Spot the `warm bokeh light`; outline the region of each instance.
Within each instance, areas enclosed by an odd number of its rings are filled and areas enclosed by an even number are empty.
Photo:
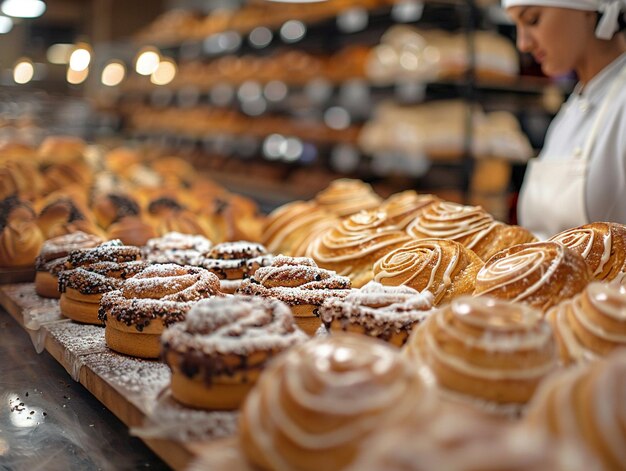
[[[2,3],[1,10],[5,15],[20,18],[35,18],[43,15],[46,10],[46,4],[40,0],[6,0]]]
[[[13,74],[13,78],[16,83],[21,84],[25,84],[29,82],[33,79],[34,73],[34,67],[32,62],[28,59],[20,59],[14,66]]]
[[[73,44],[65,43],[58,43],[50,46],[47,51],[46,55],[47,61],[53,64],[64,65],[69,64],[70,57],[75,47]]]
[[[79,46],[71,53],[69,61],[69,67],[73,70],[79,72],[83,71],[88,68],[91,61],[91,54],[86,47]]]
[[[154,48],[145,48],[140,51],[137,57],[135,67],[138,74],[145,75],[150,75],[154,73],[159,66],[161,60],[160,55]]]
[[[110,61],[104,68],[102,72],[101,81],[105,86],[113,87],[119,85],[123,80],[125,76],[126,70],[124,64],[118,61]]]
[[[66,78],[68,83],[76,85],[83,83],[87,79],[89,72],[88,68],[78,71],[68,67]]]
[[[169,59],[164,59],[159,62],[158,67],[154,71],[151,76],[151,82],[156,85],[166,85],[170,83],[175,77],[177,70],[176,64],[173,60]]]

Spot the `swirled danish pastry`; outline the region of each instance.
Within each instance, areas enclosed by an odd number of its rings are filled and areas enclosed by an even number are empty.
[[[36,223],[34,211],[29,203],[21,200],[16,196],[10,196],[0,202],[0,267],[27,267],[33,265],[44,241],[44,237]]]
[[[362,211],[345,219],[337,226],[322,233],[312,242],[307,251],[307,256],[312,258],[320,267],[335,271],[340,275],[349,277],[354,287],[360,287],[373,279],[373,265],[379,258],[410,240],[406,234],[395,227],[388,224],[386,212],[378,211]]]
[[[521,244],[502,251],[492,257],[479,272],[476,278],[475,295],[489,295],[494,297],[528,304],[544,311],[564,300],[570,298],[584,289],[591,279],[588,268],[583,258],[575,252],[556,242],[538,242],[527,244]]]
[[[165,327],[184,320],[186,314],[195,302],[208,297],[224,295],[219,291],[219,281],[215,275],[204,269],[197,267],[184,267],[173,264],[158,264],[148,266],[131,278],[126,279],[117,290],[106,293],[102,297],[98,314],[99,320],[105,324],[105,341],[112,350],[132,356],[144,358],[158,358],[160,353],[160,337]]]
[[[344,298],[332,298],[325,301],[319,309],[320,317],[328,331],[347,331],[379,338],[400,347],[405,343],[412,329],[427,317],[433,305],[433,295],[427,291],[421,293],[407,286],[385,286],[372,280],[359,290],[354,290]]]
[[[407,233],[415,239],[432,238],[450,239],[459,242],[475,252],[483,261],[487,261],[494,254],[513,245],[536,241],[535,237],[527,230],[518,226],[508,226],[497,221],[479,206],[466,206],[449,202],[439,202],[429,206],[407,227]]]
[[[245,296],[237,296],[233,298],[216,298],[199,301],[187,314],[186,320],[165,330],[161,338],[163,358],[172,370],[171,390],[174,398],[185,405],[207,409],[234,409],[238,408],[268,362],[275,356],[292,346],[303,342],[309,338],[296,326],[288,306],[277,300]]]
[[[421,292],[428,290],[434,295],[434,305],[448,302],[458,296],[472,293],[475,286],[475,277],[484,264],[475,253],[458,242],[442,239],[424,239],[410,241],[390,252],[375,263],[374,268],[374,280],[384,285],[405,285]]]
[[[550,377],[541,385],[529,407],[526,419],[531,426],[542,428],[558,438],[571,440],[578,446],[587,449],[600,459],[605,470],[622,470],[626,461],[626,383],[626,351],[622,349],[615,352],[605,359],[582,366],[571,368]]]
[[[426,416],[434,404],[431,390],[425,386],[416,371],[396,349],[383,342],[360,335],[338,334],[330,337],[314,339],[292,348],[273,362],[248,396],[240,417],[240,438],[243,450],[253,464],[264,470],[334,471],[343,469],[351,463],[357,454],[362,441],[378,430],[405,419],[407,415],[419,413]]]
[[[557,350],[550,326],[542,317],[542,312],[524,305],[485,297],[480,298],[465,296],[452,301],[449,305],[435,311],[414,332],[405,346],[407,355],[428,366],[440,387],[445,391],[450,391],[463,398],[486,404],[524,404],[530,399],[540,381],[557,366]]]
[[[584,291],[572,298],[564,301],[548,311],[547,317],[553,327],[560,349],[562,359],[565,363],[595,360],[605,356],[617,348],[626,347],[626,287],[600,282],[593,282],[586,287]]]
[[[602,281],[615,281],[622,284],[626,277],[626,226],[615,223],[596,222],[561,232],[549,240],[561,243],[582,256],[589,267],[593,278]]]
[[[237,293],[278,299],[290,306],[298,326],[309,335],[313,335],[320,326],[320,321],[317,316],[319,307],[327,299],[336,297],[343,298],[352,292],[349,278],[337,275],[335,272],[319,268],[313,260],[304,257],[300,258],[287,257],[280,255],[274,258],[271,266],[259,268],[252,277],[243,281]]]
[[[363,210],[372,210],[380,206],[382,199],[375,193],[370,185],[359,180],[345,179],[337,179],[331,183],[328,187],[317,194],[315,200],[319,207],[339,217],[346,217]]]
[[[380,210],[385,211],[388,216],[388,220],[389,224],[393,225],[403,230],[413,221],[426,209],[431,205],[442,201],[437,197],[430,194],[419,194],[412,190],[407,190],[392,195],[380,205]]]

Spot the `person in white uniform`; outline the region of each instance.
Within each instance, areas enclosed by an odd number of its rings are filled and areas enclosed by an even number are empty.
[[[532,54],[546,75],[554,77],[575,71],[579,81],[574,91],[549,127],[544,148],[538,158],[529,163],[520,194],[518,208],[519,222],[543,240],[566,229],[597,221],[626,223],[626,37],[623,31],[626,20],[626,0],[503,0],[503,6],[517,26],[517,46],[520,51]]]

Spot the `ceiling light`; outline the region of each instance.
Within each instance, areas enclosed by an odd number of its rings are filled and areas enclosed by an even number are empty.
[[[48,61],[53,64],[64,65],[68,65],[70,57],[75,47],[75,45],[67,43],[57,43],[59,44],[54,44],[49,47],[46,53],[46,57]]]
[[[160,55],[155,48],[143,48],[139,53],[137,57],[136,64],[136,71],[141,75],[150,75],[157,70],[158,67],[161,60]]]
[[[82,70],[75,70],[68,67],[66,77],[67,82],[71,84],[76,85],[83,83],[87,79],[89,72],[89,67]]]
[[[13,22],[11,18],[4,16],[0,16],[0,34],[5,34],[11,31],[13,26]]]
[[[170,83],[175,77],[177,70],[175,62],[171,59],[164,59],[159,62],[157,67],[151,75],[151,82],[156,85],[166,85]]]
[[[25,84],[31,81],[34,75],[34,67],[32,63],[29,59],[21,59],[15,64],[13,72],[13,78],[16,83],[21,84]]]
[[[125,68],[124,64],[118,61],[110,61],[104,68],[102,72],[101,79],[102,84],[106,86],[113,87],[119,85],[123,81],[125,74]]]
[[[6,15],[19,18],[35,18],[41,16],[46,10],[46,4],[40,0],[5,0],[1,7],[1,11]]]
[[[88,68],[91,60],[91,54],[86,46],[77,46],[75,50],[71,54],[69,60],[69,68],[75,71],[80,72]]]

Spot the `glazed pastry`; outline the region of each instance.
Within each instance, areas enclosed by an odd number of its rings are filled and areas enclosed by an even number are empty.
[[[238,293],[278,299],[290,306],[298,326],[309,335],[313,335],[320,326],[320,321],[317,316],[319,307],[326,299],[334,297],[344,298],[351,292],[350,281],[347,277],[339,276],[334,272],[319,268],[314,261],[308,258],[295,258],[279,255],[274,258],[272,264],[267,267],[259,268],[252,277],[243,281]]]
[[[364,443],[358,459],[347,471],[424,471],[443,470],[466,471],[599,471],[598,462],[593,456],[576,447],[574,443],[555,439],[546,433],[513,426],[508,421],[498,420],[469,408],[452,407],[448,406],[429,420],[412,418],[397,426],[382,430]]]
[[[587,449],[600,459],[605,470],[622,470],[626,461],[626,414],[624,410],[626,393],[626,353],[623,349],[615,352],[606,359],[588,364],[583,367],[570,368],[547,379],[541,386],[530,404],[526,420],[531,426],[538,427],[561,439],[569,439],[579,447]]]
[[[315,260],[320,267],[335,271],[339,274],[350,278],[354,287],[360,287],[373,279],[373,265],[381,257],[410,240],[407,235],[393,226],[388,225],[386,212],[378,211],[364,211],[353,215],[341,221],[339,225],[320,234],[310,245],[307,251],[307,256]]]
[[[412,222],[426,209],[431,205],[442,201],[437,197],[430,194],[419,194],[412,190],[407,190],[391,196],[380,205],[380,210],[385,211],[388,216],[388,222],[402,230],[406,229],[408,225]]]
[[[126,195],[111,193],[106,194],[101,194],[96,196],[92,204],[92,210],[98,224],[101,228],[108,229],[115,222],[127,216],[139,216],[141,212],[139,205],[134,199]]]
[[[626,226],[616,223],[595,222],[562,232],[552,237],[550,241],[559,242],[581,255],[587,264],[594,279],[604,281],[614,281],[621,284],[626,276]]]
[[[363,441],[377,431],[401,421],[411,414],[427,417],[435,404],[431,389],[425,386],[414,367],[393,347],[386,343],[360,335],[338,334],[330,337],[314,339],[292,348],[274,361],[262,375],[257,385],[248,396],[240,416],[240,440],[243,451],[251,463],[262,470],[336,471],[346,468],[355,458]]]
[[[28,267],[33,266],[44,240],[42,233],[36,223],[35,214],[30,204],[21,200],[16,196],[11,196],[0,201],[0,267],[9,268]]]
[[[622,347],[626,347],[626,287],[600,282],[592,282],[582,292],[570,299],[564,301],[548,311],[547,317],[553,328],[559,345],[562,361],[566,363],[591,361],[606,356],[616,349]]]
[[[261,237],[263,218],[259,217],[257,204],[249,199],[238,195],[224,194],[215,198],[207,208],[202,208],[201,215],[205,221],[202,226],[206,228],[206,236],[211,240],[215,242],[235,241],[240,240],[259,241]]]
[[[206,235],[205,229],[201,223],[199,218],[180,204],[174,199],[165,197],[161,197],[151,202],[148,207],[148,212],[152,225],[159,236],[172,232],[195,235]]]
[[[211,248],[200,265],[213,273],[219,278],[222,291],[229,293],[234,293],[240,286],[243,280],[253,275],[258,268],[268,266],[271,264],[273,257],[262,245],[256,243],[244,241],[226,242],[216,245]]]
[[[338,218],[319,208],[314,202],[294,201],[278,208],[269,214],[264,224],[262,241],[270,252],[290,256],[304,256],[309,245],[319,234],[339,224]]]
[[[148,266],[148,262],[138,261],[119,262],[103,261],[77,267],[79,268],[61,271],[58,275],[58,289],[61,294],[59,306],[62,314],[66,317],[80,323],[103,325],[98,318],[98,311],[103,295],[120,287],[123,280],[135,275]]]
[[[489,406],[493,405],[524,404],[531,398],[540,381],[557,366],[557,350],[550,326],[542,317],[542,313],[527,306],[486,297],[478,298],[465,296],[452,301],[449,305],[435,311],[414,332],[405,346],[406,354],[415,361],[415,365],[427,365],[440,387],[448,396],[455,397],[481,405]]]
[[[180,265],[202,266],[204,260],[208,254],[212,246],[211,242],[203,236],[197,235],[182,234],[177,232],[170,232],[161,237],[148,240],[143,250],[143,255],[145,260],[155,263],[174,263]]]
[[[51,202],[42,209],[37,218],[37,223],[45,237],[47,239],[79,231],[97,236],[101,236],[102,232],[93,222],[89,220],[84,211],[79,208],[70,198],[62,197]]]
[[[119,289],[103,294],[97,318],[106,325],[105,338],[108,348],[124,354],[142,358],[158,358],[160,354],[160,337],[166,327],[185,319],[185,315],[197,301],[210,297],[223,295],[219,290],[219,282],[216,276],[206,270],[196,267],[183,267],[173,264],[155,264],[147,267],[119,285]]]
[[[407,233],[415,239],[431,238],[450,239],[459,242],[475,252],[485,262],[496,253],[506,248],[519,244],[531,242],[538,240],[528,231],[518,226],[508,226],[496,221],[479,206],[468,206],[447,202],[440,202],[429,206],[407,227]]]
[[[492,257],[479,272],[476,278],[475,295],[487,295],[516,302],[522,302],[544,311],[564,300],[570,298],[584,289],[591,279],[588,268],[583,258],[575,252],[556,242],[538,242],[527,244],[521,244],[502,251]]]
[[[427,318],[433,306],[433,295],[427,291],[421,294],[408,286],[385,286],[373,281],[368,283],[359,290],[354,290],[345,298],[331,298],[326,300],[319,309],[320,318],[329,332],[344,331],[358,333],[383,340],[400,347],[405,343],[412,329]]]
[[[392,251],[377,261],[374,266],[374,280],[384,285],[392,286],[405,285],[421,292],[427,290],[434,294],[434,301],[436,305],[446,303],[458,296],[464,294],[470,294],[474,291],[476,275],[485,263],[471,250],[459,243],[451,240],[439,239],[424,239],[411,241]]]
[[[21,198],[28,201],[34,201],[45,191],[45,183],[36,164],[31,160],[9,160],[0,163],[0,200],[16,194]]]
[[[316,195],[315,200],[319,207],[324,210],[339,217],[344,217],[349,216],[362,210],[372,210],[378,208],[383,200],[375,193],[370,185],[359,180],[339,179],[332,182],[327,188]]]
[[[51,298],[60,298],[60,293],[58,290],[58,273],[64,269],[69,253],[76,250],[93,248],[101,244],[104,241],[97,236],[79,231],[70,234],[62,235],[45,241],[37,258],[35,264],[36,271],[35,282],[35,290],[39,296]]]
[[[162,336],[162,356],[172,371],[171,391],[174,398],[183,404],[191,407],[207,409],[238,409],[268,362],[275,356],[292,346],[303,342],[309,338],[296,326],[288,306],[279,301],[256,297],[238,296],[233,298],[215,298],[198,302],[187,315],[186,320],[166,330]]]

